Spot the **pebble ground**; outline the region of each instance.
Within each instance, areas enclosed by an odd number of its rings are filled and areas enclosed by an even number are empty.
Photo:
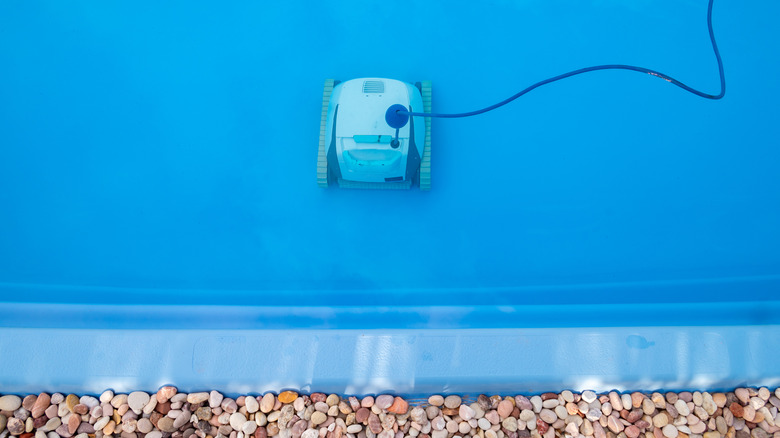
[[[70,394],[0,395],[0,438],[109,438],[409,438],[780,438],[780,389],[738,388],[731,392],[604,393],[567,391],[529,396],[479,396],[466,399],[456,395],[433,395],[426,399],[408,400],[392,395],[367,396],[362,398],[314,393],[306,395],[290,391],[253,396],[225,397],[218,392],[179,393],[175,387],[165,386],[155,393],[137,392],[119,395],[107,390],[98,397]]]

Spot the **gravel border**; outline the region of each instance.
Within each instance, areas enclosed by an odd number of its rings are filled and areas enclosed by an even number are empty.
[[[0,438],[101,438],[105,437],[146,438],[470,438],[780,438],[780,388],[738,388],[730,392],[604,393],[567,391],[534,395],[461,397],[457,395],[433,395],[427,399],[406,399],[388,394],[358,398],[320,393],[304,395],[291,391],[228,398],[217,392],[180,393],[174,386],[166,386],[151,394],[139,391],[118,395],[107,389],[99,397],[43,393],[21,397],[17,395],[0,395]]]

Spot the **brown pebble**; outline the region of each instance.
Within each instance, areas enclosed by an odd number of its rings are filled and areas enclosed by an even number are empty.
[[[362,407],[355,413],[355,421],[360,424],[365,424],[365,423],[368,419],[371,412],[368,408]]]
[[[39,394],[30,410],[33,418],[37,418],[42,416],[47,408],[50,406],[50,395],[46,393]]]
[[[400,415],[406,414],[408,411],[408,404],[403,398],[399,397],[395,397],[391,406],[387,409],[389,413],[390,412]]]
[[[633,425],[626,427],[624,431],[626,436],[629,438],[636,438],[640,435],[640,431],[638,427],[634,425]]]
[[[33,428],[36,429],[43,427],[48,421],[49,419],[45,416],[41,416],[39,417],[34,419],[33,424]]]
[[[498,415],[502,419],[507,418],[511,414],[514,407],[512,403],[508,400],[503,400],[498,403],[497,410]]]
[[[638,429],[643,430],[644,430],[650,427],[650,423],[644,420],[639,420],[634,424]]]
[[[382,430],[382,427],[381,422],[378,416],[372,412],[369,416],[368,419],[368,426],[371,431],[375,434],[379,434]]]
[[[210,420],[212,416],[212,412],[210,408],[205,406],[197,409],[195,413],[196,417],[200,420],[206,420],[206,421]]]
[[[318,402],[324,402],[327,400],[327,396],[323,393],[313,393],[309,396],[312,402],[312,404],[316,404]]]
[[[558,398],[558,394],[551,392],[547,392],[540,395],[541,398],[543,402],[544,401],[552,399],[556,399]]]
[[[516,397],[515,395],[515,403],[518,408],[522,411],[523,410],[529,410],[533,409],[533,406],[530,401],[527,397],[521,395],[517,395]]]
[[[164,403],[170,400],[178,391],[176,387],[172,386],[163,386],[157,391],[156,396],[158,403]]]
[[[359,400],[354,396],[350,396],[348,400],[353,412],[356,412],[361,406]]]
[[[642,393],[638,392],[633,392],[632,394],[631,392],[632,406],[634,408],[641,408],[645,397]]]
[[[541,419],[542,418],[537,418],[537,428],[538,432],[542,435],[546,433],[550,426],[550,425]]]
[[[452,417],[459,414],[459,409],[457,408],[448,408],[444,407],[446,408],[441,408],[441,411],[443,415]]]
[[[279,428],[277,424],[275,423],[269,423],[266,427],[266,432],[268,436],[276,436],[279,432]]]
[[[73,412],[79,415],[84,415],[88,413],[89,409],[86,405],[82,404],[78,404],[73,407]]]
[[[37,399],[36,395],[31,394],[24,397],[22,402],[22,406],[25,410],[30,411],[35,403]]]
[[[634,423],[639,420],[643,417],[643,411],[640,409],[634,409],[627,414],[626,419],[629,423]]]
[[[26,432],[19,435],[19,438],[32,438],[34,435],[34,433],[32,432]]]
[[[166,416],[162,418],[158,421],[157,426],[162,432],[172,432],[176,430],[174,426],[174,419],[171,418]]]
[[[266,429],[264,426],[259,426],[256,430],[254,434],[254,438],[267,438],[267,434]]]
[[[90,434],[94,434],[95,432],[94,426],[90,424],[85,422],[82,422],[79,426],[76,432],[76,434],[85,433]]]
[[[744,409],[743,408],[739,403],[733,402],[729,407],[729,409],[735,417],[742,418],[742,417],[744,413]]]
[[[67,423],[68,427],[68,431],[71,435],[75,433],[79,426],[81,422],[81,419],[79,415],[71,414]]]
[[[489,409],[490,409],[491,402],[488,396],[484,394],[480,394],[477,399],[477,402],[484,412],[485,411]]]
[[[171,409],[171,404],[169,401],[165,401],[167,402],[158,403],[155,408],[155,410],[163,415],[167,415],[168,413]]]

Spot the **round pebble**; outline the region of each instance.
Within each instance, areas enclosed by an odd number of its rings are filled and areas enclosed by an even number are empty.
[[[476,413],[474,409],[469,406],[465,404],[461,404],[459,408],[458,413],[459,417],[464,421],[468,421],[475,417]]]
[[[293,391],[282,391],[284,392],[280,393],[278,398],[281,403],[293,403],[298,397],[298,393]]]
[[[553,424],[558,418],[556,414],[551,410],[547,409],[542,409],[539,414],[539,417],[545,422],[549,424]]]
[[[665,437],[668,438],[675,438],[678,436],[679,432],[677,428],[673,425],[672,424],[668,424],[662,428],[662,432]]]
[[[312,413],[311,418],[311,425],[316,426],[323,423],[327,420],[327,416],[324,412],[316,411]]]
[[[497,411],[498,415],[502,418],[507,418],[512,412],[515,406],[508,400],[502,400],[497,407]]]
[[[451,409],[455,409],[459,407],[461,405],[462,401],[461,397],[457,395],[448,395],[444,400],[444,406]]]
[[[235,399],[223,397],[219,392],[177,393],[175,387],[164,387],[154,394],[137,391],[126,394],[102,393],[99,397],[41,393],[23,396],[9,394],[0,396],[0,431],[5,429],[9,438],[88,438],[92,434],[113,435],[123,438],[162,438],[176,432],[176,438],[204,438],[208,435],[229,438],[448,438],[537,438],[557,436],[569,438],[607,438],[613,436],[633,438],[772,438],[780,429],[775,423],[780,400],[769,388],[741,388],[728,393],[693,392],[642,393],[637,391],[623,394],[613,391],[599,396],[594,391],[549,393],[528,397],[519,394],[511,398],[484,395],[465,401],[458,395],[428,397],[428,405],[410,407],[407,399],[386,394],[361,399],[321,393],[301,396],[291,390],[276,395],[269,393],[259,398],[244,394]]]
[[[248,421],[245,415],[239,412],[234,412],[236,413],[231,414],[229,418],[229,423],[232,428],[237,431],[240,431],[244,424]]]
[[[276,401],[276,399],[273,393],[266,393],[262,398],[260,404],[260,411],[266,414],[270,413],[272,411]]]
[[[18,409],[22,404],[22,399],[15,395],[5,395],[0,398],[0,411],[14,411]]]
[[[444,403],[444,399],[445,398],[440,395],[433,395],[428,398],[428,403],[433,406],[439,407],[443,405]]]
[[[137,414],[140,414],[143,408],[150,400],[150,395],[145,392],[137,391],[132,392],[128,395],[127,402],[131,410]]]
[[[252,396],[247,396],[244,401],[245,405],[246,411],[251,414],[256,413],[260,408],[260,406],[256,398]]]
[[[386,409],[388,408],[392,405],[394,398],[392,395],[383,394],[385,395],[380,395],[375,398],[374,405],[375,405],[380,409]]]
[[[581,396],[582,400],[589,404],[595,401],[597,397],[594,391],[588,390],[582,392]]]

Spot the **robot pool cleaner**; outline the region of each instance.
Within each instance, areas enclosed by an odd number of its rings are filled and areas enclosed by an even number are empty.
[[[629,70],[652,75],[703,98],[718,100],[724,96],[726,87],[723,65],[715,40],[712,25],[712,10],[713,0],[709,0],[707,14],[708,31],[718,66],[720,81],[720,93],[709,94],[696,90],[665,74],[647,68],[618,64],[592,66],[572,71],[535,83],[503,101],[479,110],[462,113],[431,113],[431,83],[427,81],[412,84],[393,79],[377,78],[360,78],[343,82],[327,79],[324,87],[317,170],[317,180],[320,187],[335,185],[345,188],[384,189],[408,189],[414,186],[426,191],[431,189],[431,118],[457,118],[478,115],[503,106],[538,87],[569,77],[598,70]]]
[[[374,78],[362,78],[341,82],[330,79],[326,80],[324,89],[317,172],[318,183],[322,188],[336,182],[340,187],[378,189],[407,189],[416,185],[422,190],[430,190],[430,128],[430,118],[410,117],[397,111],[431,111],[431,83],[427,81],[411,84],[392,79]]]

